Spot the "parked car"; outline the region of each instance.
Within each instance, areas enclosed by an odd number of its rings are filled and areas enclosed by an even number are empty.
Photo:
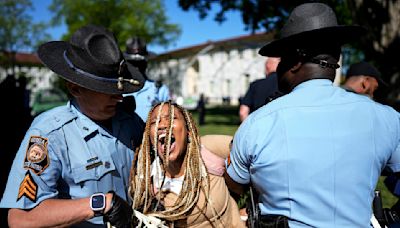
[[[43,89],[38,91],[34,97],[32,105],[32,115],[35,116],[41,113],[54,107],[60,106],[65,104],[68,100],[68,98],[66,94],[61,90],[59,89],[54,88],[50,89]]]

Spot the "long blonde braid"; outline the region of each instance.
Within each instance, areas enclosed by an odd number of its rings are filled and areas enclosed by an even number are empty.
[[[209,199],[209,178],[203,161],[201,157],[200,148],[200,140],[196,126],[190,113],[179,105],[168,102],[164,102],[153,107],[149,113],[142,142],[140,148],[136,153],[131,172],[131,178],[129,192],[133,202],[132,209],[141,211],[145,214],[154,216],[171,222],[186,218],[196,205],[198,201],[200,193],[203,192],[206,198]],[[182,165],[185,167],[183,185],[179,195],[173,206],[159,211],[152,211],[151,206],[153,199],[161,198],[154,195],[152,187],[151,170],[151,164],[157,154],[157,148],[156,143],[152,147],[150,139],[151,124],[150,117],[156,107],[160,107],[156,120],[154,142],[157,142],[158,136],[158,127],[161,117],[161,110],[164,105],[168,105],[169,111],[170,112],[164,154],[165,158],[169,158],[170,147],[172,135],[174,116],[174,108],[177,108],[183,115],[185,119],[187,129],[192,137],[188,138],[188,142],[185,157]],[[162,171],[165,177],[165,169],[168,159],[164,159]],[[204,205],[200,205],[200,211],[206,207],[207,201]]]

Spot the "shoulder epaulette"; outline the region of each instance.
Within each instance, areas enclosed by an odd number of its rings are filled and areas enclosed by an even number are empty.
[[[35,119],[32,124],[32,126],[36,126],[36,128],[40,128],[43,133],[49,133],[60,128],[64,125],[77,117],[75,113],[74,113],[67,105],[54,108],[41,114],[37,117]]]

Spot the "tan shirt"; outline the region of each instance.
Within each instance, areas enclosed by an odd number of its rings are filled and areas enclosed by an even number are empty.
[[[210,177],[210,202],[208,202],[207,206],[204,210],[200,212],[201,207],[203,207],[205,200],[204,193],[201,193],[197,205],[189,216],[186,220],[182,220],[175,223],[175,227],[189,227],[193,228],[198,227],[239,227],[245,227],[245,223],[240,220],[240,216],[238,207],[235,200],[230,196],[228,189],[226,185],[223,177],[213,175],[209,175]],[[165,207],[172,206],[177,198],[177,195],[173,193],[170,193],[165,196]]]

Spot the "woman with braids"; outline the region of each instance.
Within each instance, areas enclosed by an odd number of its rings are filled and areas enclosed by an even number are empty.
[[[141,147],[137,152],[131,172],[130,194],[132,198],[134,214],[138,223],[149,226],[150,222],[154,226],[157,222],[162,224],[157,227],[244,227],[244,223],[240,219],[238,208],[234,199],[230,196],[222,175],[224,171],[224,159],[214,154],[201,145],[199,135],[195,124],[189,112],[178,105],[170,102],[164,102],[153,107],[148,117]]]

